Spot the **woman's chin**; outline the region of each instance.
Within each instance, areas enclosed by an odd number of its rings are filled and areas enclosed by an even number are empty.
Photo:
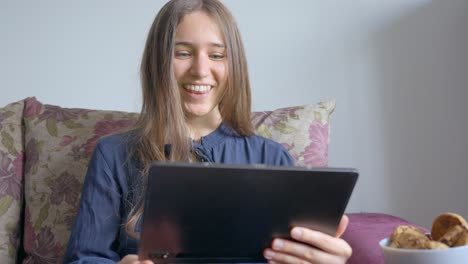
[[[197,108],[195,109],[187,109],[185,112],[186,116],[190,119],[195,118],[201,118],[207,116],[211,112],[209,109]]]
[[[218,108],[216,106],[214,107],[186,107],[184,110],[186,116],[190,121],[190,119],[194,120],[199,119],[204,119],[208,120],[212,118],[213,122],[218,122],[221,117],[221,115]]]

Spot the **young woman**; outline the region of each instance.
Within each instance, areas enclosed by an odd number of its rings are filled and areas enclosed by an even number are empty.
[[[101,139],[97,145],[89,165],[78,212],[64,259],[64,263],[153,263],[149,261],[139,261],[137,255],[137,236],[139,231],[146,177],[150,161],[162,160],[196,162],[200,161],[235,164],[263,164],[293,166],[293,161],[287,150],[277,143],[254,134],[250,119],[250,87],[245,56],[239,32],[231,13],[217,0],[171,0],[162,8],[155,19],[148,36],[141,66],[141,77],[143,92],[143,103],[140,117],[134,129],[126,133],[114,135]],[[348,221],[345,216],[340,224],[336,238],[304,227],[295,227],[290,231],[294,240],[274,239],[270,248],[265,249],[264,256],[272,263],[345,263],[351,254],[351,247],[339,237],[345,230]]]

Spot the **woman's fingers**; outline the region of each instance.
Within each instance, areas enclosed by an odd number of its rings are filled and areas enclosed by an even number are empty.
[[[343,215],[338,226],[336,233],[336,237],[338,238],[342,236],[346,229],[349,223],[349,217],[348,219],[347,215]]]
[[[298,242],[281,239],[275,239],[272,244],[272,249],[266,249],[264,252],[264,257],[269,260],[269,263],[273,262],[282,263],[337,263],[338,258],[335,256],[321,250]]]
[[[139,263],[138,258],[138,256],[134,254],[130,254],[128,255],[127,255],[118,262],[117,264],[130,264]]]
[[[152,264],[154,263],[150,260],[146,260],[140,261],[138,259],[138,255],[132,254],[128,254],[130,255],[127,255],[123,258],[116,264]]]
[[[343,263],[352,255],[352,249],[344,240],[316,231],[305,228],[295,227],[291,231],[291,237],[298,241],[294,241],[283,239],[275,239],[272,244],[272,248],[264,250],[264,256],[270,261],[281,263]],[[341,236],[349,222],[347,217],[343,217],[337,231],[337,236]]]
[[[352,252],[351,247],[347,243],[347,242],[340,238],[336,238],[321,232],[316,231],[305,228],[298,227],[294,227],[291,231],[291,235],[294,239],[307,244],[334,255],[345,256],[350,257]]]

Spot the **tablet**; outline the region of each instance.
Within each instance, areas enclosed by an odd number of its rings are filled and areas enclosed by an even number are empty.
[[[263,250],[271,244],[272,239],[279,237],[290,239],[289,233],[292,226],[303,226],[329,234],[334,236],[358,177],[358,170],[345,168],[321,168],[287,167],[256,165],[227,165],[207,163],[182,163],[154,162],[150,168],[148,177],[139,246],[139,259],[152,259],[156,263],[205,263],[266,262],[263,256]]]

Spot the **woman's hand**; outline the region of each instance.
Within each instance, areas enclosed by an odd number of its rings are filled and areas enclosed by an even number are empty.
[[[133,254],[129,254],[131,255],[127,255],[116,264],[155,264],[150,260],[146,260],[142,261],[138,260],[138,256]]]
[[[348,243],[339,237],[344,233],[349,221],[347,216],[343,215],[337,230],[335,237],[316,231],[301,227],[295,227],[292,229],[290,234],[296,241],[281,239],[274,239],[271,248],[265,249],[264,256],[270,264],[279,263],[303,264],[310,263],[346,263],[347,259],[351,256],[352,250]]]

